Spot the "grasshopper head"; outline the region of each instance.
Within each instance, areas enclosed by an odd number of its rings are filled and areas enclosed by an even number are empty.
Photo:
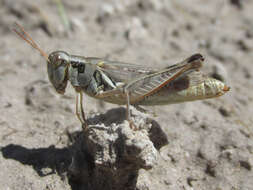
[[[60,51],[54,51],[56,52],[52,52],[48,57],[47,65],[48,75],[50,81],[53,85],[57,92],[61,94],[64,94],[67,84],[68,80],[68,72],[69,60],[69,56],[66,52]]]

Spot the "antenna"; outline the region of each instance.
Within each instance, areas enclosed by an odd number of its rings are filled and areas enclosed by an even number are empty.
[[[41,49],[39,47],[34,41],[31,37],[27,32],[25,32],[24,28],[22,26],[15,22],[14,27],[12,30],[20,37],[28,43],[34,48],[38,50],[40,52],[41,56],[42,56],[48,61],[49,61],[47,53],[46,53]]]

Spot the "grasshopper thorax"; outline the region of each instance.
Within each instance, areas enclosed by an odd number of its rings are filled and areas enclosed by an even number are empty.
[[[50,81],[58,93],[63,94],[64,94],[67,85],[68,79],[68,67],[70,63],[69,57],[70,57],[66,52],[60,51],[54,51],[56,52],[52,52],[48,57],[47,65],[48,75]]]

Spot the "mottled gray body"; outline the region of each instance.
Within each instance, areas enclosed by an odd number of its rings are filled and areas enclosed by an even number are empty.
[[[68,80],[77,91],[82,91],[92,97],[108,102],[116,104],[126,104],[127,102],[125,91],[129,91],[129,99],[131,104],[140,105],[163,105],[203,99],[216,97],[224,94],[228,90],[224,83],[215,79],[204,76],[198,69],[202,66],[203,58],[201,55],[197,54],[188,58],[182,62],[165,68],[160,70],[142,66],[126,63],[105,60],[98,58],[85,58],[85,57],[69,55],[65,52],[57,51],[59,52],[54,52],[49,55],[48,70],[50,80],[59,93],[64,93]],[[163,87],[159,86],[171,78],[174,80],[169,81]],[[173,76],[181,71],[179,75],[173,78]]]

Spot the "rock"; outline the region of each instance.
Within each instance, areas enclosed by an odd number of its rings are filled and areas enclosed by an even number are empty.
[[[161,1],[153,0],[140,0],[138,3],[139,8],[146,10],[151,10],[160,11],[163,7],[164,6],[162,2]]]
[[[101,5],[99,10],[98,15],[96,19],[96,20],[99,24],[103,23],[106,19],[115,13],[115,8],[112,4],[106,3],[105,3]]]
[[[147,114],[140,113],[136,110],[133,110],[133,121],[138,129],[136,130],[131,129],[128,122],[124,120],[125,114],[121,114],[125,112],[125,110],[121,108],[111,110],[104,114],[96,116],[90,119],[91,124],[87,130],[78,139],[76,144],[74,145],[75,151],[72,163],[70,166],[69,170],[74,179],[78,179],[84,187],[89,187],[92,189],[135,189],[138,176],[138,170],[143,169],[148,170],[155,166],[159,155],[158,151],[160,148],[168,143],[166,138],[161,129],[157,123],[148,118]],[[118,124],[114,123],[116,114],[124,119],[118,118],[118,120],[122,120],[124,121]],[[162,139],[159,143],[157,139]]]
[[[126,38],[131,41],[140,40],[146,39],[148,36],[148,32],[144,25],[143,21],[139,18],[137,17],[133,17],[131,21],[128,24],[127,29],[125,33]]]

